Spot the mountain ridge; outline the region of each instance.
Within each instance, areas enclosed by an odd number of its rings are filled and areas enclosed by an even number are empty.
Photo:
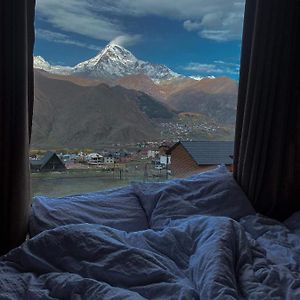
[[[177,115],[174,112],[162,104],[146,94],[139,91],[129,90],[119,86],[111,87],[104,83],[92,86],[84,86],[78,85],[70,81],[50,78],[40,71],[35,71],[35,98],[32,141],[32,146],[40,148],[71,147],[95,147],[100,144],[107,143],[132,143],[159,139],[160,135],[159,129],[156,125],[156,120],[162,118],[170,120]]]
[[[109,80],[114,79],[128,75],[134,75],[143,74],[155,81],[166,80],[183,76],[176,73],[166,66],[161,64],[154,64],[138,59],[128,50],[121,46],[114,44],[108,44],[105,48],[100,51],[96,56],[79,63],[73,67],[56,65],[52,65],[40,56],[34,56],[34,67],[54,74],[73,75],[97,79],[107,79]]]

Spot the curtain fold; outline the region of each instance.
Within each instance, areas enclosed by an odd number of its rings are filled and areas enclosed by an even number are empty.
[[[295,129],[299,123],[297,112],[299,104],[299,94],[296,87],[299,83],[299,38],[300,34],[299,29],[300,8],[297,0],[284,1],[274,0],[247,0],[246,3],[239,89],[236,129],[234,169],[234,176],[258,212],[279,219],[284,219],[294,211],[300,209],[299,193],[295,187],[299,185],[300,181],[297,175],[297,159],[300,151],[298,144],[299,137]]]
[[[0,98],[0,168],[1,172],[0,199],[0,255],[4,254],[12,248],[17,246],[24,241],[27,232],[28,214],[31,200],[30,189],[29,154],[29,145],[31,130],[31,126],[33,107],[33,56],[34,34],[34,16],[35,0],[29,0],[25,1],[11,0],[9,1],[1,1],[0,6]]]

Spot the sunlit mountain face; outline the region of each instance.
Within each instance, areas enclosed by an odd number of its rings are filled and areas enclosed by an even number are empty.
[[[73,67],[59,66],[53,66],[40,56],[35,57],[34,62],[35,68],[41,69],[55,74],[74,75],[99,79],[114,79],[129,75],[143,74],[155,81],[172,79],[181,76],[174,72],[164,65],[154,64],[137,59],[132,53],[123,47],[115,44],[109,44],[94,57],[78,64]]]

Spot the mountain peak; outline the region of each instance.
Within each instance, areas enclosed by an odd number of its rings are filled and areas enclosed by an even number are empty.
[[[138,60],[130,51],[121,46],[114,43],[109,43],[100,53],[101,58],[108,56],[110,59],[115,60],[124,61],[122,62],[130,61],[134,61],[134,62]]]
[[[106,48],[109,49],[119,49],[127,51],[129,51],[122,46],[112,41],[111,43],[110,41],[110,43],[106,45],[105,50]]]
[[[116,79],[125,76],[142,74],[147,76],[154,81],[168,80],[173,78],[180,77],[180,75],[174,72],[164,65],[154,64],[140,60],[133,55],[130,51],[115,43],[111,42],[94,57],[78,64],[74,67],[52,66],[41,57],[35,57],[35,68],[39,68],[52,73],[60,73],[78,75],[85,77],[97,79]]]
[[[48,72],[51,73],[64,75],[68,75],[71,73],[72,69],[71,67],[65,66],[56,65],[52,65],[48,62],[41,56],[35,56],[34,59],[34,68],[43,70]]]
[[[95,57],[88,60],[87,61],[95,60],[100,60],[103,56],[107,55],[111,55],[117,53],[130,53],[133,57],[133,54],[129,51],[121,46],[114,43],[109,43],[102,49],[100,51]]]
[[[47,70],[51,68],[50,64],[41,56],[35,56],[34,59],[34,68],[40,69]]]
[[[180,76],[164,65],[158,65],[143,61],[138,59],[128,50],[121,46],[112,42],[110,43],[104,48],[94,57],[75,66],[74,71],[79,74],[94,78],[114,79],[129,75],[143,74],[155,81],[170,79]]]

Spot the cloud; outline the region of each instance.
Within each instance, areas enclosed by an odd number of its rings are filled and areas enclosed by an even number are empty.
[[[135,44],[141,39],[141,35],[135,34],[137,35],[122,35],[117,37],[110,42],[110,44],[116,44],[125,47],[130,46]]]
[[[77,34],[98,40],[110,41],[119,36],[130,36],[130,34],[126,33],[118,21],[110,19],[97,13],[97,11],[90,1],[84,0],[38,0],[36,7],[37,17],[40,18],[49,23],[55,28],[68,33],[73,33]],[[132,40],[134,40],[133,36]]]
[[[238,40],[241,39],[245,0],[176,0],[163,0],[103,0],[101,1],[91,0],[95,9],[99,12],[111,13],[115,15],[145,16],[150,15],[154,15],[166,17],[179,20],[183,22],[183,26],[186,30],[197,32],[201,37],[218,41]]]
[[[53,42],[64,44],[74,45],[79,47],[86,48],[97,51],[98,51],[102,48],[95,45],[81,42],[71,39],[68,35],[60,33],[47,30],[39,29],[37,29],[36,32],[36,37],[42,39]]]
[[[194,21],[196,22],[194,22],[190,20],[186,20],[185,22],[184,20],[183,27],[188,31],[200,30],[201,26],[201,23],[199,22]]]
[[[214,64],[205,64],[197,63],[191,62],[193,63],[189,63],[184,69],[188,71],[191,71],[199,73],[205,73],[218,74],[223,73],[223,70],[219,68]]]
[[[234,68],[239,69],[240,65],[236,63],[225,62],[221,60],[215,60],[214,63],[217,64],[229,67],[233,67]]]
[[[217,41],[222,41],[237,40],[241,39],[243,19],[243,8],[240,6],[235,6],[231,7],[234,9],[231,13],[230,11],[222,12],[218,11],[204,14],[201,19],[195,21],[191,20],[186,20],[183,24],[184,28],[189,31],[196,31],[202,38],[211,39]]]
[[[184,70],[193,72],[193,73],[201,76],[202,75],[218,75],[218,76],[231,74],[229,75],[238,75],[239,73],[239,64],[226,62],[222,61],[219,60],[209,64],[205,64],[193,62],[189,63],[187,66],[183,67]]]
[[[37,0],[37,16],[50,23],[56,28],[68,32],[76,33],[81,35],[100,40],[110,41],[120,36],[132,36],[132,41],[138,41],[135,37],[137,32],[133,33],[129,32],[121,23],[122,19],[120,16],[140,17],[152,15],[170,18],[182,22],[184,28],[189,31],[194,31],[203,38],[218,41],[240,40],[241,38],[245,0],[160,0],[56,0]]]

